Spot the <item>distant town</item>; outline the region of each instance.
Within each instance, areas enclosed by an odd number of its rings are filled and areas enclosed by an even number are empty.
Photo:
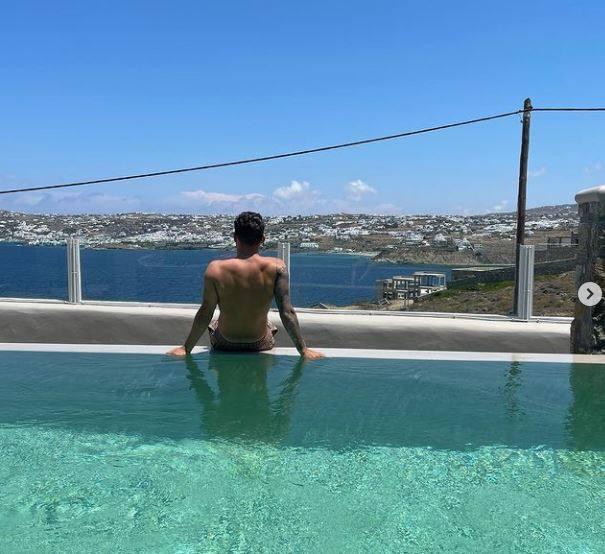
[[[481,215],[404,215],[400,216],[349,214],[268,217],[266,248],[274,249],[279,241],[291,242],[292,250],[370,255],[377,260],[454,264],[510,262],[514,253],[516,214],[510,212]],[[172,215],[137,213],[105,215],[72,215],[28,214],[0,210],[0,241],[25,245],[63,245],[69,236],[79,236],[84,247],[131,249],[140,248],[163,249],[198,248],[228,249],[232,247],[232,215]],[[543,247],[549,244],[565,245],[573,243],[573,235],[578,223],[577,205],[562,205],[528,209],[526,226],[527,240]]]

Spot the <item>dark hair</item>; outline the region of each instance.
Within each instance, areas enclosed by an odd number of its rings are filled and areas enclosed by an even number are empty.
[[[246,211],[248,212],[242,212],[235,220],[234,224],[235,236],[244,243],[251,246],[261,243],[264,237],[265,224],[262,217],[259,213]]]

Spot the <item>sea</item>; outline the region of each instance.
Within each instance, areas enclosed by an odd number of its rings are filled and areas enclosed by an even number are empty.
[[[150,302],[191,303],[200,302],[204,270],[210,261],[230,257],[234,253],[230,251],[210,249],[94,249],[83,248],[81,252],[82,292],[84,300],[104,300]],[[369,256],[326,253],[292,253],[291,258],[291,295],[295,306],[310,307],[320,304],[343,306],[376,299],[376,280],[399,275],[409,275],[418,270],[444,272],[449,280],[452,267],[440,265],[397,264],[373,261]],[[67,299],[67,273],[66,248],[61,246],[28,246],[0,243],[0,297]],[[267,251],[268,256],[276,253]]]

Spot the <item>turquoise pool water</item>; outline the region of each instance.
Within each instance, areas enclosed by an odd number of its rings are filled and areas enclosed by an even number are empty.
[[[294,357],[199,355],[188,362],[151,355],[0,352],[0,552],[575,552],[605,552],[605,366],[528,363],[331,359],[301,366]]]

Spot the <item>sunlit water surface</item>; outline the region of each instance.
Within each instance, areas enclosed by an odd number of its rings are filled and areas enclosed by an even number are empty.
[[[296,359],[261,355],[199,355],[187,362],[160,356],[1,352],[0,367],[0,552],[551,552],[605,552],[605,366],[589,365],[330,359],[302,366]]]

